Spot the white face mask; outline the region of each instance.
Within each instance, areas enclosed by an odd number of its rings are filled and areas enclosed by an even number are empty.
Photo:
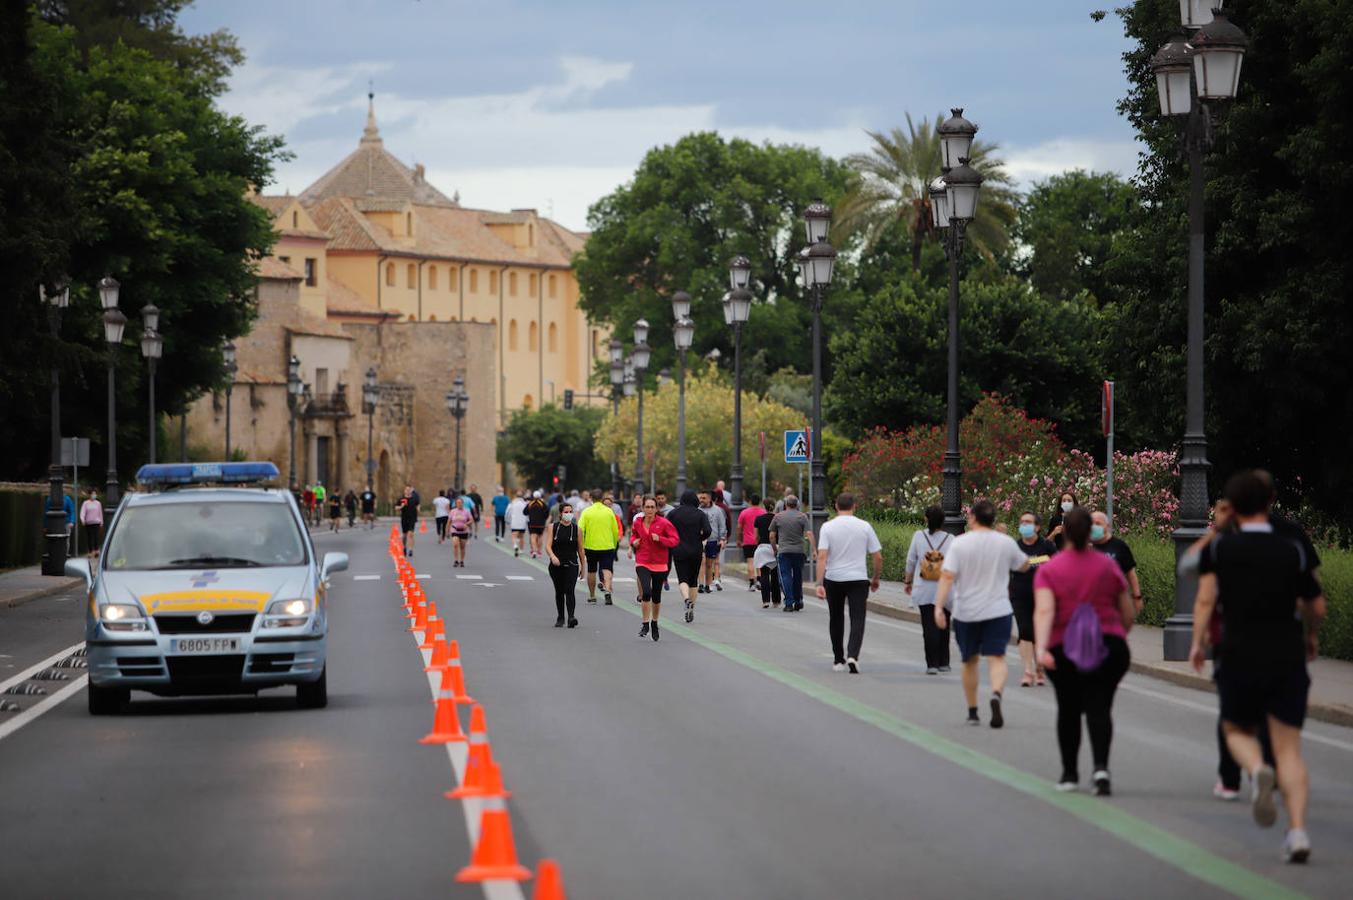
[[[561,519],[564,524],[568,524],[572,523],[574,517],[572,512],[561,513]]]
[[[1061,508],[1063,512],[1068,512],[1072,509],[1074,505],[1072,502],[1067,502],[1065,501],[1061,503]]]

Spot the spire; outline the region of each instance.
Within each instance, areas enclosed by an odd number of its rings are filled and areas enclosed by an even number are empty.
[[[369,82],[368,103],[369,101],[367,120],[360,143],[382,143],[376,123],[374,111],[374,90]]]

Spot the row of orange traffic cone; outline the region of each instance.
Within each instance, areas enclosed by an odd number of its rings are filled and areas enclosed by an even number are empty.
[[[411,622],[410,631],[422,635],[419,648],[431,650],[431,659],[424,672],[441,672],[432,730],[419,741],[424,744],[468,743],[468,755],[464,780],[459,787],[444,794],[448,799],[478,798],[484,802],[480,824],[480,835],[469,864],[455,876],[459,882],[498,880],[525,881],[533,876],[529,869],[519,864],[505,800],[512,795],[504,788],[500,766],[493,758],[483,709],[466,693],[457,640],[446,638],[444,619],[438,616],[435,602],[428,599],[411,565],[404,556],[398,529],[391,527],[390,554],[395,563],[406,616]],[[537,869],[533,900],[564,900],[562,877],[556,861],[544,858]],[[472,704],[468,736],[462,731],[457,709],[460,704]]]

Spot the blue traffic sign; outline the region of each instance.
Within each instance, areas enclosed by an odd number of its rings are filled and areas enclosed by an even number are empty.
[[[809,450],[806,430],[785,430],[784,435],[784,457],[786,463],[807,463],[809,459]]]

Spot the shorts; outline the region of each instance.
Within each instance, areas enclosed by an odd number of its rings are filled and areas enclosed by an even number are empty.
[[[955,637],[964,663],[975,656],[1004,656],[1008,647],[1012,631],[1012,615],[1007,614],[996,618],[972,622],[966,622],[955,619],[952,624]]]
[[[515,528],[511,530],[514,535],[521,534],[525,534],[526,529],[517,529]]]
[[[462,541],[466,541],[469,539],[470,535],[468,531],[451,531],[451,537]]]
[[[411,521],[407,519],[401,519],[401,526],[402,530],[405,534],[412,533],[416,528],[417,524],[416,520]]]
[[[704,557],[710,559],[717,559],[719,554],[719,542],[715,540],[708,540],[704,546]]]
[[[1019,641],[1024,642],[1035,642],[1033,621],[1034,607],[1033,597],[1024,598],[1011,598]]]
[[[539,535],[543,534],[545,527],[544,525],[529,525],[528,528],[529,532],[533,535]]]
[[[660,604],[663,582],[666,573],[649,570],[644,567],[640,566],[635,568],[640,590],[641,601]]]
[[[755,553],[757,545],[755,544],[743,544],[742,547],[743,556],[745,560],[752,559]]]
[[[674,559],[674,566],[678,583],[693,586],[698,583],[701,566],[701,557],[697,555],[687,559]]]
[[[614,566],[616,550],[600,550],[584,549],[588,573],[593,573],[599,571],[614,571]]]
[[[1257,728],[1265,723],[1266,715],[1292,727],[1301,728],[1306,714],[1310,680],[1304,663],[1294,663],[1262,669],[1249,668],[1229,662],[1217,668],[1216,677],[1222,719],[1243,728]]]

